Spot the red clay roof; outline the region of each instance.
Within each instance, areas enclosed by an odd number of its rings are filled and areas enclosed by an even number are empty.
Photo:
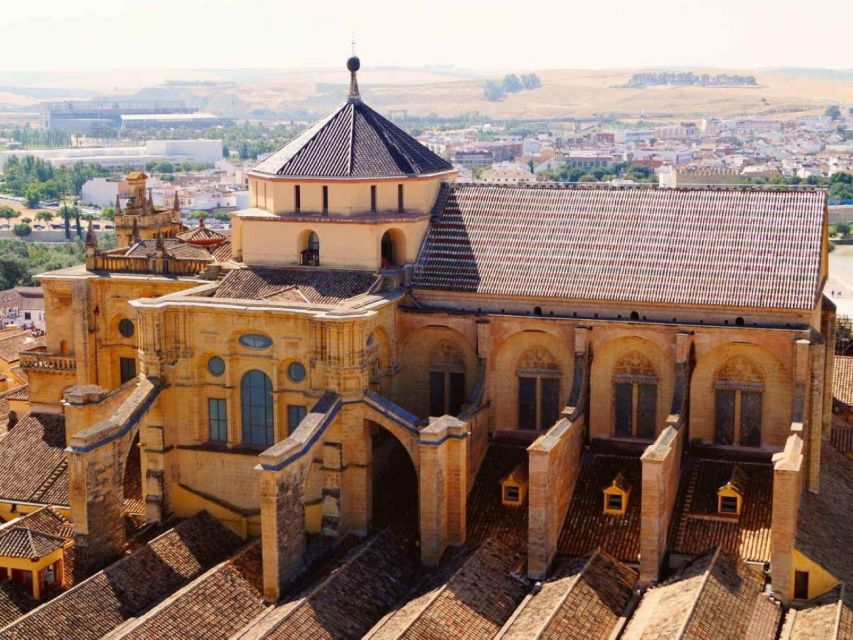
[[[800,309],[812,309],[819,293],[826,194],[820,191],[783,191],[728,189],[578,188],[452,184],[445,206],[432,223],[415,266],[413,285],[416,289],[473,292],[482,294],[671,304]]]
[[[64,415],[30,413],[23,417],[0,442],[0,499],[62,505],[68,505],[68,489]]]

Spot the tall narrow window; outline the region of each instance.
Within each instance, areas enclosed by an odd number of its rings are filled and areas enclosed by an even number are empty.
[[[224,442],[228,440],[227,431],[227,423],[226,400],[219,398],[208,398],[208,414],[209,440],[217,442]]]
[[[535,347],[520,357],[516,373],[518,382],[517,384],[518,428],[525,430],[541,430],[550,428],[559,418],[562,405],[560,394],[561,380],[560,371],[553,356],[543,347]]]
[[[307,407],[300,405],[287,405],[288,417],[288,435],[292,434],[307,414]]]
[[[376,185],[371,185],[370,190],[370,210],[375,213],[377,210],[377,189]]]
[[[322,214],[328,214],[329,209],[328,192],[328,186],[324,185],[322,188]]]
[[[307,237],[306,247],[301,252],[301,264],[304,266],[319,266],[320,244],[319,237],[315,232],[311,231]]]
[[[613,434],[619,437],[633,437],[653,440],[656,436],[657,401],[658,382],[655,369],[648,358],[641,352],[631,351],[622,356],[614,369],[613,390],[613,417],[614,423]]]
[[[431,350],[429,358],[428,386],[429,398],[429,415],[435,417],[447,414],[455,416],[461,412],[465,399],[465,369],[464,358],[460,349],[450,341],[441,341]]]
[[[123,384],[134,378],[136,375],[136,358],[131,358],[122,357],[119,359],[120,371],[120,383]]]
[[[398,184],[398,209],[399,213],[404,211],[404,184]]]
[[[295,213],[300,213],[301,209],[301,189],[300,185],[294,185],[294,209]]]
[[[264,372],[253,370],[244,374],[241,383],[242,426],[243,444],[268,446],[273,444],[274,435],[273,430],[274,425],[273,412],[272,386],[270,378]]]
[[[728,361],[717,373],[715,387],[714,443],[722,445],[735,445],[749,447],[761,447],[761,437],[763,397],[762,371],[750,360],[744,357],[736,356]]]

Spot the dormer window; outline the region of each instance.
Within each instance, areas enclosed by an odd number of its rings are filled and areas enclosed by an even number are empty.
[[[625,514],[627,510],[630,495],[632,488],[631,484],[621,471],[614,479],[610,485],[603,489],[603,513],[607,515],[614,515],[621,516]]]
[[[528,466],[526,460],[516,467],[506,476],[501,480],[502,502],[503,506],[518,507],[522,506],[525,500],[528,488]]]
[[[718,489],[718,514],[729,516],[740,516],[743,506],[743,499],[747,482],[747,475],[740,466],[734,466],[730,480]]]

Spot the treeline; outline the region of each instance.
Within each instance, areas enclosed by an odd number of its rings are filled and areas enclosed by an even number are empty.
[[[755,77],[751,75],[746,76],[727,74],[696,74],[692,72],[642,72],[633,74],[627,85],[629,87],[641,87],[659,85],[690,85],[713,86],[730,86],[734,85],[753,86],[757,84]]]
[[[538,177],[539,180],[562,182],[605,182],[616,178],[630,180],[639,183],[657,183],[657,178],[653,169],[647,166],[628,163],[619,163],[610,168],[599,167],[588,171],[584,169],[577,168],[566,165],[555,170],[542,172]]]
[[[26,148],[58,148],[69,147],[71,144],[71,139],[69,135],[63,131],[54,129],[43,130],[39,129],[31,129],[28,123],[25,127],[16,127],[12,129],[0,129],[0,138],[9,138],[17,142]]]
[[[7,160],[3,170],[3,181],[0,185],[0,190],[26,199],[26,203],[29,208],[36,208],[42,200],[57,200],[62,196],[68,194],[79,195],[83,184],[91,178],[111,175],[110,171],[97,164],[76,163],[70,167],[55,167],[48,161],[31,156],[18,157],[12,156]]]
[[[767,178],[761,177],[754,177],[742,178],[738,181],[742,184],[778,186],[782,187],[803,185],[826,188],[828,197],[831,202],[853,201],[853,174],[844,172],[838,172],[827,178],[820,176],[812,176],[802,179],[796,176],[786,177],[779,175]]]
[[[534,89],[541,86],[541,79],[534,73],[520,75],[512,74],[506,75],[502,81],[490,80],[486,81],[484,88],[484,94],[487,100],[492,101],[498,101],[502,100],[510,93],[515,93],[525,90]]]
[[[62,243],[47,243],[29,242],[13,239],[0,239],[0,289],[7,289],[17,286],[30,286],[39,284],[33,280],[33,276],[46,271],[64,268],[82,263],[84,259],[84,246],[81,240]]]
[[[145,170],[149,173],[153,173],[170,174],[184,172],[197,172],[212,168],[214,165],[207,163],[200,163],[186,162],[176,163],[167,160],[163,161],[156,161],[148,162],[145,166]]]

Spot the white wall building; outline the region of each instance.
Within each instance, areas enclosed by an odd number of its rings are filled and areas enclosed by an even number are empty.
[[[143,167],[149,162],[156,161],[187,162],[211,164],[223,158],[221,140],[194,139],[196,140],[153,140],[139,146],[89,147],[52,149],[41,150],[37,149],[14,150],[0,151],[0,169],[11,156],[34,156],[48,161],[56,167],[72,165],[78,162],[100,164],[104,166],[134,166]]]

